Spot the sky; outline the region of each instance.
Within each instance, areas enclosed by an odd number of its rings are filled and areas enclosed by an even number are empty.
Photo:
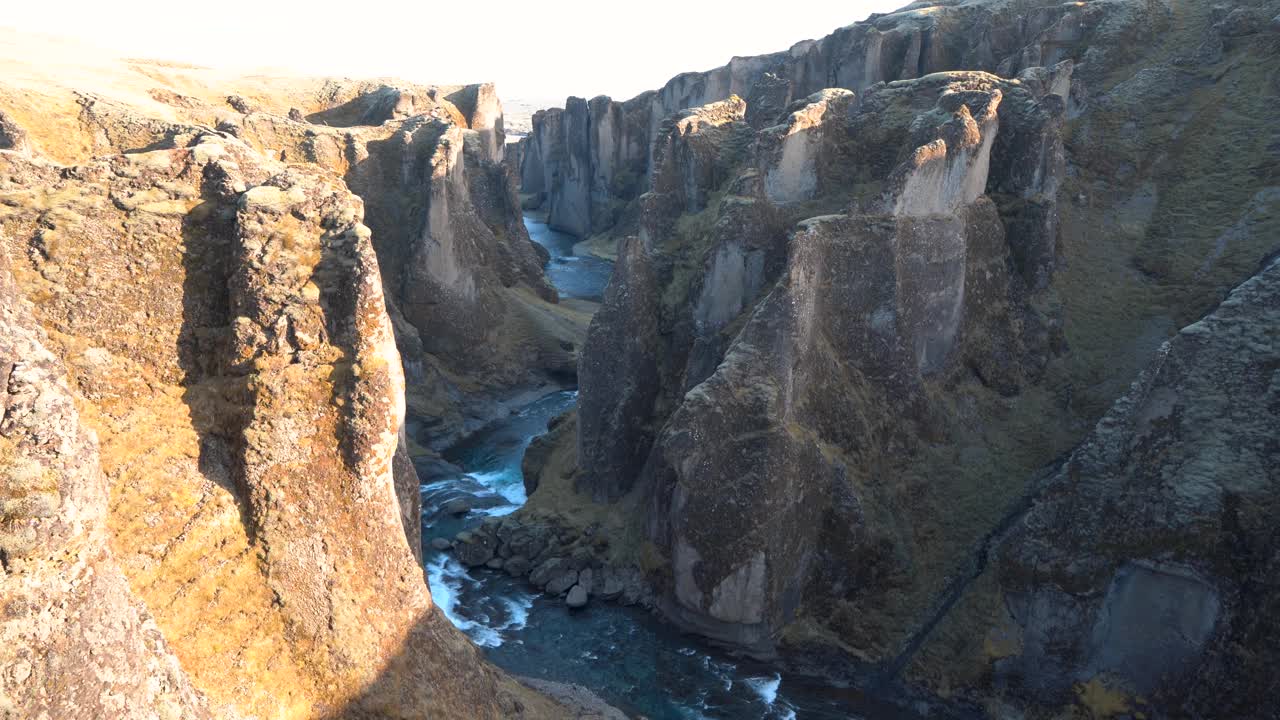
[[[501,97],[542,104],[560,104],[567,95],[590,97],[604,93],[622,100],[658,86],[680,72],[706,70],[723,64],[735,55],[751,55],[783,50],[798,41],[820,37],[874,13],[892,11],[910,0],[781,0],[738,2],[719,0],[639,0],[629,3],[576,0],[537,3],[500,0],[380,0],[376,2],[317,0],[220,0],[210,3],[182,3],[163,0],[14,0],[0,17],[0,23],[22,30],[74,38],[131,57],[165,59],[231,69],[275,69],[288,72],[359,77],[390,76],[427,84],[496,81]]]

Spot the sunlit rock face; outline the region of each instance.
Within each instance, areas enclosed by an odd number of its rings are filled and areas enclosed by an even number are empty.
[[[150,70],[157,77],[138,88],[137,72],[127,68],[113,76],[109,63],[93,92],[64,86],[56,75],[36,89],[0,87],[0,101],[13,135],[32,151],[60,162],[75,163],[93,156],[187,142],[196,126],[237,138],[274,160],[318,165],[337,174],[363,201],[409,381],[412,414],[437,420],[418,434],[423,445],[442,444],[484,421],[461,399],[470,389],[478,395],[499,394],[513,387],[572,373],[585,321],[557,307],[555,293],[542,275],[543,257],[523,226],[515,182],[504,163],[501,106],[493,85],[443,86],[349,80],[260,77],[212,81],[200,73],[188,74],[170,88],[165,70]],[[156,99],[149,106],[135,101],[139,95]]]
[[[542,274],[543,259],[524,227],[512,176],[493,142],[501,136],[500,106],[489,84],[420,96],[411,107],[420,113],[409,117],[393,116],[377,125],[333,128],[300,123],[268,113],[248,114],[232,129],[236,136],[257,147],[273,149],[288,158],[314,163],[341,174],[349,188],[363,199],[409,384],[409,400],[415,416],[432,418],[435,423],[418,438],[423,445],[443,445],[475,423],[460,402],[459,380],[480,390],[496,392],[574,367],[576,353],[562,348],[581,344],[581,329],[556,309],[556,294]]]
[[[652,122],[642,189],[612,199],[627,206],[604,231],[619,238],[620,265],[583,351],[578,429],[578,488],[598,502],[646,508],[636,555],[668,618],[694,631],[762,653],[845,658],[941,692],[988,704],[994,715],[1051,716],[1066,704],[1099,715],[1198,707],[1206,716],[1231,717],[1274,699],[1260,667],[1274,656],[1272,634],[1250,618],[1273,609],[1271,546],[1259,514],[1271,506],[1278,447],[1259,429],[1277,410],[1267,391],[1270,344],[1242,328],[1273,328],[1270,268],[1241,287],[1275,249],[1278,151],[1268,108],[1280,91],[1269,69],[1277,37],[1230,8],[1193,7],[1182,13],[1151,3],[971,2],[904,9],[771,57],[740,59],[714,72],[681,76],[624,107],[709,94]],[[1238,287],[1214,316],[1242,318],[1211,342],[1198,321]],[[1211,688],[1230,688],[1232,709],[1212,709]],[[1203,63],[1232,70],[1218,79],[1198,74]],[[1220,349],[1192,352],[1194,336]]]
[[[797,104],[802,106],[785,117],[784,122],[763,132],[760,139],[766,198],[774,204],[786,204],[810,200],[820,195],[818,165],[821,160],[823,145],[821,133],[832,126],[839,127],[844,114],[855,97],[852,92],[840,89],[827,89]],[[833,122],[827,123],[829,113]]]
[[[103,554],[108,536],[131,584],[216,716],[263,714],[285,696],[301,714],[316,706],[443,708],[474,686],[490,685],[472,700],[483,713],[495,679],[467,642],[432,606],[415,555],[417,512],[401,512],[417,499],[417,479],[403,458],[404,380],[369,230],[361,224],[362,204],[334,176],[311,166],[273,164],[239,141],[206,134],[188,147],[117,156],[81,166],[66,175],[46,163],[5,156],[0,165],[12,205],[3,222],[7,254],[23,258],[8,289],[11,303],[36,299],[35,318],[56,339],[50,348],[70,366],[73,392],[86,399],[89,421],[104,442],[103,467],[113,487],[107,534],[96,519],[85,540]],[[428,677],[434,690],[415,695],[398,684]],[[279,641],[268,651],[255,650],[262,633]],[[96,456],[85,454],[86,473],[97,473]],[[243,663],[225,663],[226,651],[246,657]],[[62,634],[40,640],[53,652]],[[169,692],[179,693],[184,681],[178,673]],[[59,197],[51,207],[36,198]]]
[[[87,95],[50,77],[36,87],[10,86],[40,71],[29,67],[0,83],[6,142],[0,157],[0,367],[7,386],[0,429],[0,635],[0,714],[21,717],[259,718],[416,717],[564,717],[563,710],[498,673],[433,604],[420,567],[420,484],[407,455],[406,403],[437,397],[423,379],[443,365],[456,368],[504,322],[533,322],[511,309],[553,317],[557,305],[520,221],[512,183],[484,130],[500,131],[489,90],[246,78],[233,95],[198,70],[183,70],[177,83],[162,66],[142,75],[107,62]],[[493,365],[451,377],[480,385],[523,377],[530,366],[574,359],[552,332],[520,336],[536,350],[519,362],[496,351]],[[135,97],[140,76],[163,109],[118,100]],[[444,434],[459,426],[445,404],[437,417]],[[426,284],[433,298],[412,294]]]
[[[81,425],[63,364],[46,348],[47,338],[16,286],[6,251],[0,251],[0,367],[4,375],[3,418],[0,428],[0,604],[5,610],[0,626],[0,672],[6,680],[0,693],[0,711],[15,717],[70,717],[209,718],[207,706],[169,649],[149,610],[133,595],[107,541],[108,486],[100,468],[96,437]]]

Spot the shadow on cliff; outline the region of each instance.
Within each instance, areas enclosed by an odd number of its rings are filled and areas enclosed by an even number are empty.
[[[184,217],[182,228],[183,299],[182,320],[178,338],[178,358],[182,373],[183,401],[189,408],[191,422],[199,441],[198,469],[202,475],[228,492],[236,499],[241,521],[251,542],[256,536],[246,497],[236,480],[235,439],[244,426],[252,410],[246,378],[228,376],[226,369],[231,330],[229,281],[234,245],[235,208],[213,190],[207,178],[201,188],[201,203]]]
[[[380,720],[405,717],[444,718],[519,718],[557,720],[571,716],[529,706],[539,704],[530,691],[514,688],[514,682],[503,680],[459,630],[434,606],[416,621],[387,663],[370,683],[340,706],[316,715],[322,720]]]

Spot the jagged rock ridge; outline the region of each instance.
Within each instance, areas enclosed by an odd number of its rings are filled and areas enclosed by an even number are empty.
[[[1280,38],[1261,21],[1280,10],[1273,1],[1221,4],[1012,1],[917,4],[771,56],[736,59],[723,69],[675,77],[663,90],[623,103],[575,100],[540,116],[522,151],[522,189],[565,231],[616,239],[619,263],[583,350],[576,440],[557,435],[528,472],[544,483],[569,474],[579,495],[556,494],[564,517],[599,518],[611,508],[640,529],[629,561],[644,570],[667,618],[696,631],[758,652],[833,659],[984,705],[991,715],[1050,716],[1072,702],[1097,715],[1172,714],[1184,706],[1221,718],[1267,705],[1274,695],[1256,667],[1276,656],[1268,635],[1230,607],[1270,607],[1276,594],[1255,579],[1270,566],[1265,532],[1214,508],[1239,507],[1234,477],[1246,474],[1250,507],[1270,507],[1277,446],[1261,428],[1277,408],[1242,389],[1218,399],[1200,379],[1145,411],[1120,398],[1166,339],[1198,321],[1275,250],[1276,127],[1268,109],[1280,93],[1271,70]],[[1268,345],[1226,323],[1203,355],[1186,350],[1186,377],[1216,376],[1217,352],[1239,354],[1241,385],[1264,397]],[[1088,461],[1090,440],[1059,466],[1098,422],[1154,423],[1151,456]],[[1250,315],[1272,334],[1268,270],[1236,291],[1215,318],[1249,298],[1261,306]],[[1191,434],[1241,416],[1241,436],[1205,448]],[[1165,457],[1218,457],[1181,481]],[[1193,486],[1205,491],[1189,507],[1174,499]],[[1248,699],[1211,707],[1214,691]],[[1122,436],[1145,448],[1146,430]],[[1140,621],[1136,607],[1167,609]],[[1198,422],[1170,427],[1185,412]]]

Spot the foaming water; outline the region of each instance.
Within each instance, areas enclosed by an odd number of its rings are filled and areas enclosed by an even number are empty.
[[[474,585],[478,584],[461,564],[452,558],[442,554],[427,563],[428,579],[433,598],[436,604],[455,626],[462,630],[478,645],[485,647],[496,647],[501,645],[503,639],[498,629],[487,625],[482,621],[489,619],[483,616],[469,617],[470,613],[459,613],[458,608],[459,598],[468,584]]]
[[[781,675],[776,673],[771,677],[755,677],[746,679],[746,684],[753,689],[766,705],[771,705],[776,701],[778,692],[781,682]]]

